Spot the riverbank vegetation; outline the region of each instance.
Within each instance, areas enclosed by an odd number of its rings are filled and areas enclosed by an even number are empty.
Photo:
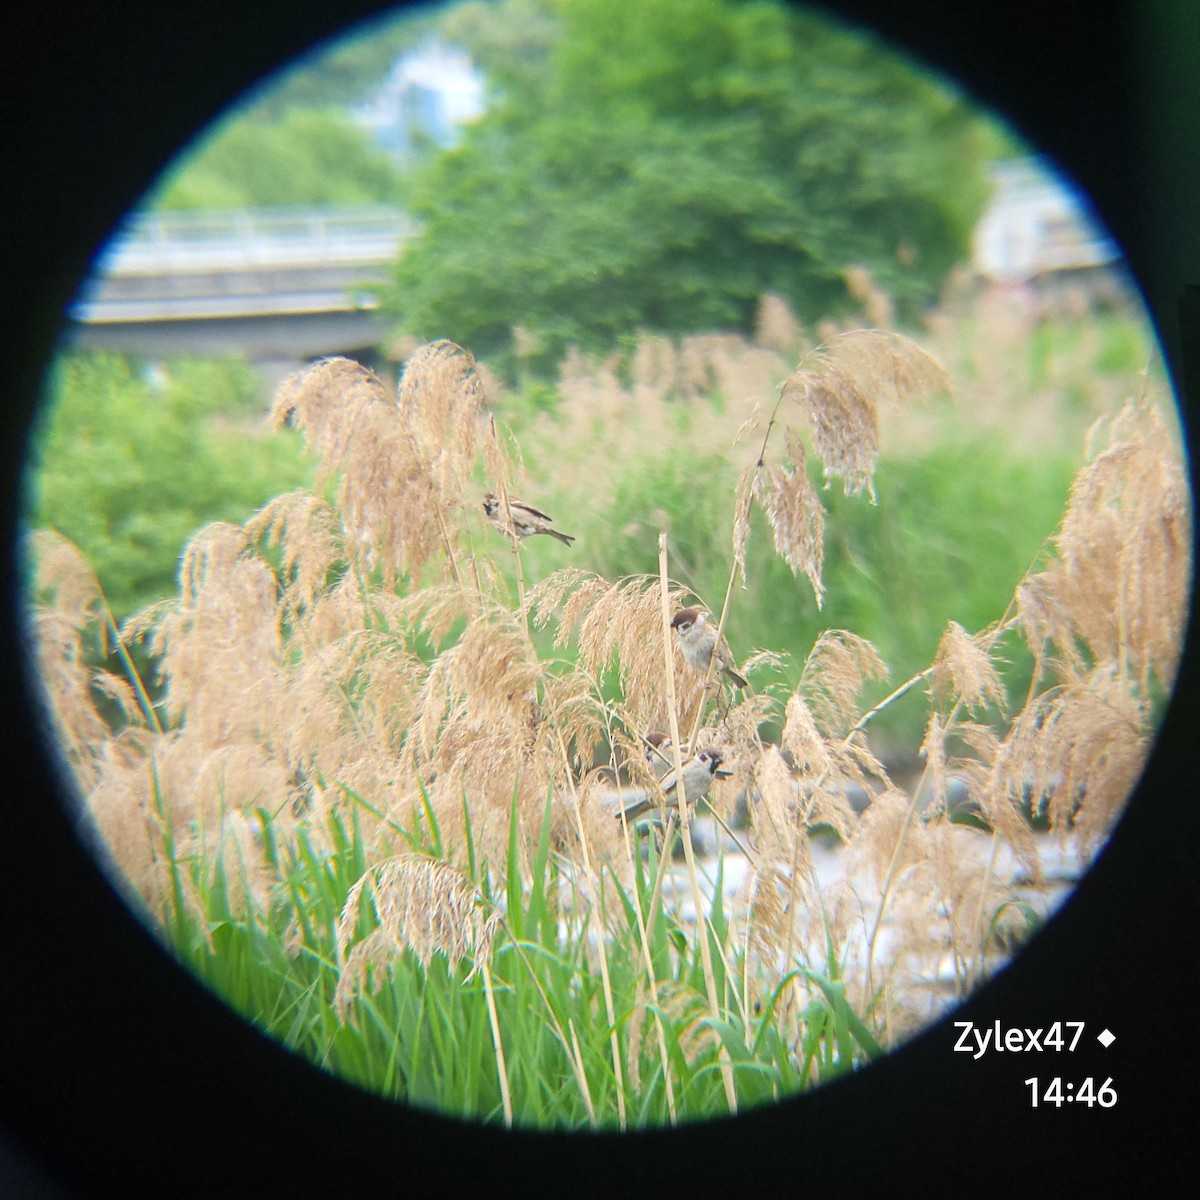
[[[414,351],[397,389],[347,359],[317,363],[279,389],[274,419],[300,431],[328,486],[285,491],[247,519],[203,525],[183,551],[178,594],[114,626],[86,559],[55,533],[36,534],[39,660],[60,737],[104,857],[166,945],[250,1019],[320,1066],[396,1098],[473,1118],[551,1127],[644,1127],[741,1110],[856,1068],[912,1032],[933,1014],[914,981],[942,961],[960,997],[989,975],[1039,917],[1017,883],[1038,873],[1032,822],[1037,819],[1087,860],[1103,841],[1141,770],[1178,656],[1190,573],[1190,504],[1168,401],[1147,375],[1084,396],[1060,392],[1069,425],[1102,415],[1056,519],[1017,532],[1025,565],[983,573],[994,593],[974,620],[954,582],[978,584],[969,570],[941,573],[962,521],[963,485],[936,456],[948,437],[963,476],[1002,484],[972,491],[975,520],[1002,531],[1011,516],[1013,442],[964,436],[949,393],[970,406],[972,387],[917,342],[885,330],[830,331],[820,344],[801,345],[783,379],[749,383],[768,351],[762,343],[643,341],[625,361],[565,363],[555,404],[534,387],[504,398],[465,350],[444,341]],[[894,553],[915,572],[912,596],[891,598],[876,630],[917,608],[940,632],[921,666],[897,672],[865,630],[840,619],[837,574],[877,577],[870,536],[850,541],[853,522],[879,520],[902,495],[906,464],[918,464],[919,515]],[[715,786],[710,807],[729,831],[729,858],[697,862],[691,812],[636,828],[613,815],[614,787],[654,788],[641,739],[654,728],[720,747],[731,772]],[[670,644],[669,613],[696,598],[724,624],[750,691],[710,693]],[[577,543],[513,546],[482,519],[483,488],[542,502]],[[817,886],[812,839],[834,832],[849,866],[835,886]],[[92,670],[81,647],[93,628],[114,644],[122,669]],[[156,699],[128,656],[134,644],[148,650],[163,678]],[[806,613],[798,652],[776,636],[794,612]],[[888,766],[905,736],[918,773],[904,778]],[[874,730],[901,709],[911,713],[880,743]]]

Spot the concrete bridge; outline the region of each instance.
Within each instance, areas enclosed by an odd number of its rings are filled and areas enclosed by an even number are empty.
[[[389,267],[416,228],[414,220],[392,207],[306,209],[290,208],[211,212],[144,212],[133,215],[97,260],[95,273],[67,315],[69,344],[163,357],[179,354],[214,355],[240,353],[257,363],[283,365],[338,352],[366,359],[389,332],[369,286],[387,280]],[[979,277],[1002,284],[1030,286],[1051,304],[1058,289],[1081,288],[1095,300],[1122,299],[1129,290],[1120,268],[1120,250],[1090,216],[1085,198],[1047,164],[1035,158],[994,164],[994,194],[976,230],[973,265]]]
[[[71,345],[163,357],[178,354],[216,355],[238,353],[258,362],[296,361],[327,354],[360,352],[384,339],[388,326],[379,316],[370,285],[387,281],[389,267],[415,229],[413,220],[395,209],[376,207],[337,209],[275,209],[223,212],[142,213],[134,215],[98,257],[93,275],[68,313],[67,339]]]

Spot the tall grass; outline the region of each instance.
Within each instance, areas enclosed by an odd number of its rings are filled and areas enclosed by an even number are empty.
[[[947,369],[927,350],[893,332],[832,331],[780,380],[765,346],[641,347],[622,373],[566,363],[559,406],[530,429],[526,470],[484,373],[464,349],[443,341],[415,351],[397,390],[344,358],[316,363],[280,388],[274,416],[300,429],[337,494],[287,493],[242,525],[215,523],[196,533],[182,556],[179,596],[124,623],[120,643],[144,642],[161,667],[164,700],[152,709],[143,680],[93,671],[81,651],[90,626],[106,620],[101,588],[81,555],[53,533],[36,535],[38,653],[62,748],[119,872],[178,955],[250,1019],[320,1066],[399,1100],[507,1125],[635,1128],[736,1112],[859,1067],[934,1015],[912,984],[945,957],[960,998],[994,970],[1030,907],[1006,861],[1037,877],[1035,818],[1087,860],[1104,840],[1141,769],[1178,656],[1190,577],[1190,505],[1176,437],[1149,384],[1095,430],[1090,458],[1070,486],[1061,523],[1007,555],[990,614],[962,611],[949,592],[919,666],[891,676],[878,647],[851,627],[820,627],[793,662],[774,639],[797,611],[854,613],[826,568],[839,541],[904,630],[907,601],[886,583],[902,562],[947,588],[962,540],[993,536],[964,526],[914,434],[907,453],[879,463],[887,421],[951,388]],[[649,730],[671,730],[678,769],[685,743],[719,747],[729,769],[705,804],[741,850],[703,862],[688,807],[633,824],[619,817],[622,792],[661,793],[643,752]],[[731,637],[752,688],[730,695],[685,662],[671,640],[670,613],[693,597]],[[483,491],[548,505],[577,544],[509,538],[483,520]],[[871,733],[901,705],[919,710],[916,779],[896,777]],[[927,523],[856,536],[864,512],[879,530],[903,476]],[[812,838],[816,829],[837,831],[847,869],[835,884],[820,885]],[[744,601],[770,577],[768,615],[753,631],[737,627]],[[637,544],[641,573],[593,568]],[[986,444],[960,466],[968,481],[991,478]],[[676,489],[687,531],[651,502]],[[958,822],[951,787],[968,790],[973,819]],[[124,714],[115,724],[100,717],[100,700]],[[1025,669],[1005,670],[1020,647]]]

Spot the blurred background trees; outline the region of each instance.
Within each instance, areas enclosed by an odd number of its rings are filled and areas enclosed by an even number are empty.
[[[373,144],[368,134],[337,109],[303,107],[272,116],[254,111],[222,125],[178,170],[168,175],[158,191],[156,207],[183,210],[252,208],[272,206],[358,204],[397,202],[402,192],[400,176],[384,151]]]
[[[261,402],[262,380],[243,359],[179,359],[148,370],[119,355],[96,352],[66,355],[57,363],[51,387],[56,402],[47,408],[33,442],[29,466],[29,525],[57,530],[79,546],[99,577],[117,621],[175,592],[179,553],[198,527],[211,520],[241,521],[274,494],[311,483],[315,469],[302,453],[299,437],[290,430],[272,432],[265,424]]]
[[[999,125],[873,38],[811,12],[764,0],[476,0],[407,13],[271,79],[179,161],[149,200],[160,209],[392,204],[422,221],[381,294],[383,309],[412,343],[446,336],[468,348],[511,385],[492,396],[499,415],[519,436],[537,501],[580,538],[572,563],[611,576],[657,569],[656,531],[669,528],[678,576],[715,605],[728,575],[734,432],[822,333],[818,323],[904,325],[944,359],[957,388],[958,415],[946,403],[918,452],[898,453],[890,424],[879,474],[880,506],[827,493],[826,604],[821,614],[770,551],[765,529],[750,542],[753,588],[735,604],[727,632],[739,656],[766,645],[802,659],[823,626],[846,626],[875,641],[898,678],[929,663],[948,615],[974,629],[993,619],[1057,520],[1090,423],[1119,402],[1152,355],[1153,335],[1137,312],[1100,317],[1083,307],[1040,319],[1010,290],[986,313],[967,274],[947,290],[952,269],[966,263],[995,157],[1029,152]],[[55,370],[30,472],[29,524],[56,528],[79,545],[95,568],[118,619],[173,592],[178,553],[207,520],[242,520],[273,496],[312,480],[294,435],[263,428],[271,383],[238,359],[150,362],[109,354],[64,353]],[[388,146],[368,120],[402,64],[434,47],[463,50],[483,81],[483,113],[444,141],[424,135]],[[729,355],[773,360],[750,384],[638,380],[638,353],[677,355],[684,375],[690,334],[753,334],[762,297],[773,294],[788,311],[788,336],[725,346]],[[565,366],[598,384],[573,396]],[[611,408],[612,392],[625,390],[630,404]],[[646,389],[664,398],[650,410]]]
[[[569,344],[598,349],[639,328],[674,334],[713,328],[750,330],[761,294],[778,292],[803,319],[819,318],[851,306],[842,273],[851,265],[865,266],[904,319],[934,300],[948,269],[967,256],[969,235],[986,197],[985,163],[996,148],[996,133],[965,101],[872,41],[807,12],[767,3],[728,4],[720,0],[650,0],[632,7],[598,0],[512,0],[507,4],[469,7],[455,28],[488,68],[493,93],[486,112],[456,147],[421,164],[407,183],[408,206],[425,226],[398,264],[383,306],[416,338],[453,335],[484,357],[509,349],[514,325],[533,335],[542,363],[554,363]],[[520,55],[497,54],[500,28],[539,13]]]

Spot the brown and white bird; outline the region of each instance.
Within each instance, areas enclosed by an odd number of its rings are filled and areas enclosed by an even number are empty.
[[[678,809],[681,791],[685,802],[693,805],[708,795],[714,776],[727,777],[729,772],[719,772],[724,757],[716,747],[707,747],[683,763],[681,790],[674,768],[663,776],[659,783],[663,796],[661,803],[655,793],[648,793],[628,806],[623,811],[625,820],[632,820],[660,807],[668,809]]]
[[[657,730],[648,732],[644,737],[646,761],[659,777],[674,765],[673,741],[668,733]],[[685,742],[681,748],[681,758],[685,763],[690,755],[689,747]]]
[[[643,739],[646,744],[645,758],[660,780],[664,777],[664,772],[674,768],[675,760],[673,741],[668,733],[655,730],[646,734]],[[686,764],[691,756],[689,745],[686,741],[681,746],[681,761]],[[714,777],[720,779],[729,778],[733,773],[718,766],[714,771]]]
[[[706,671],[716,647],[716,667],[738,688],[748,688],[748,681],[734,669],[734,658],[723,637],[718,647],[716,628],[708,623],[708,614],[697,606],[681,608],[673,617],[670,625],[677,631],[680,648],[686,661],[699,671]]]
[[[502,499],[494,493],[488,491],[483,498],[483,507],[488,520],[503,533],[511,537],[514,533],[519,539],[538,534],[547,534],[569,546],[576,539],[551,527],[553,518],[512,496],[508,497],[510,522],[506,522],[502,513]]]

